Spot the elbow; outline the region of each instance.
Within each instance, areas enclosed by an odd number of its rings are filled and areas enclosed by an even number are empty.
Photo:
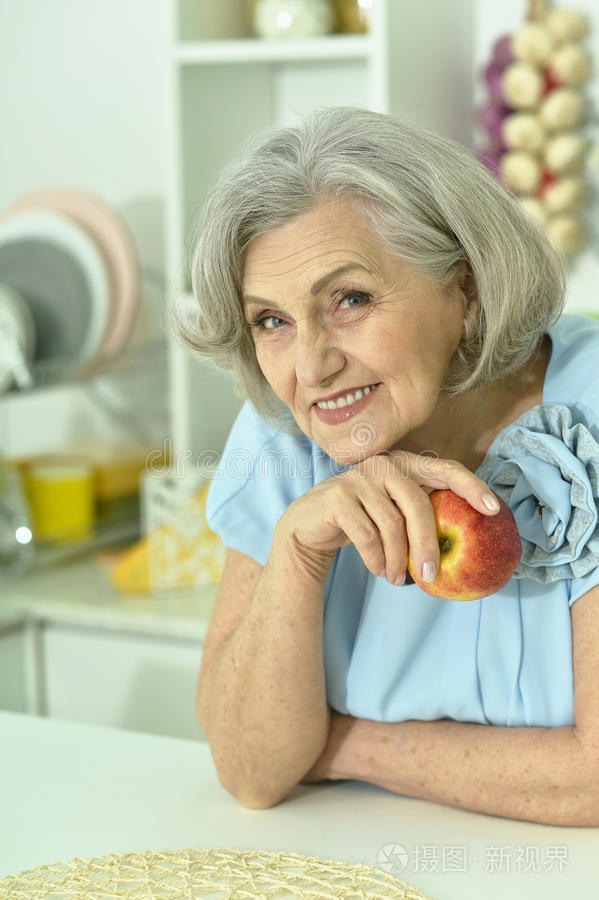
[[[220,784],[243,808],[254,810],[258,810],[271,808],[277,805],[286,797],[289,792],[280,792],[276,793],[254,782],[231,777],[230,773],[226,774],[217,768],[217,776]]]
[[[226,753],[219,752],[219,742],[211,732],[209,711],[206,704],[202,704],[199,693],[196,705],[197,719],[210,747],[216,774],[220,785],[244,807],[250,809],[263,809],[270,808],[278,804],[289,793],[274,793],[272,789],[266,787],[255,777],[251,777],[243,772],[239,765],[239,757],[233,759]]]
[[[204,735],[209,743],[210,726],[209,705],[206,696],[206,692],[202,692],[202,681],[200,680],[197,685],[195,703],[196,715],[196,719],[200,726]]]
[[[259,810],[272,808],[280,803],[286,795],[280,796],[269,796],[262,794],[249,791],[250,792],[241,792],[237,794],[236,799],[240,805],[247,809],[255,810]]]
[[[298,783],[293,772],[280,768],[273,771],[258,765],[248,754],[237,755],[233,758],[225,753],[221,754],[215,746],[211,744],[211,750],[218,780],[221,786],[244,808],[256,810],[272,808],[280,803],[288,796]]]
[[[208,718],[204,709],[198,701],[196,704],[196,720],[199,724],[202,731],[208,741]]]

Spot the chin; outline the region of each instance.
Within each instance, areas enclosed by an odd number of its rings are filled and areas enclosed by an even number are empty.
[[[382,455],[386,451],[384,445],[371,447],[366,446],[362,447],[358,447],[351,441],[338,443],[332,442],[328,444],[320,444],[321,448],[339,465],[347,467],[353,466],[370,458],[378,454],[381,454],[381,462],[385,458]],[[361,424],[365,426],[366,422]]]

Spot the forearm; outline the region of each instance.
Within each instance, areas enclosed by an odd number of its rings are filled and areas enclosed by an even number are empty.
[[[398,793],[483,813],[556,825],[599,826],[599,787],[593,766],[573,727],[548,728],[532,727],[500,727],[448,721],[384,723],[345,716],[336,720],[336,752],[330,761],[331,773],[323,776],[368,781]]]
[[[287,550],[273,544],[271,555],[238,626],[216,655],[200,687],[198,702],[201,722],[208,739],[221,783],[244,805],[252,807],[271,806],[290,792],[325,747],[328,731],[330,711],[327,705],[322,645],[323,585],[299,572]]]

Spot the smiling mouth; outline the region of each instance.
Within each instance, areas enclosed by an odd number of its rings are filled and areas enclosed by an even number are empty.
[[[366,396],[377,387],[381,383],[374,383],[358,389],[339,394],[328,400],[316,401],[312,404],[320,409],[340,409],[351,405]]]

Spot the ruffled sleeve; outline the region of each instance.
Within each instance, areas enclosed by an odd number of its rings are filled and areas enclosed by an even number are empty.
[[[572,599],[599,583],[599,444],[588,427],[576,419],[577,408],[559,404],[547,404],[534,407],[496,437],[477,473],[508,505],[514,514],[522,542],[523,554],[515,573],[515,578],[529,578],[542,584],[564,579],[580,579]]]
[[[275,525],[290,503],[314,485],[320,459],[314,452],[315,445],[306,435],[294,436],[276,429],[263,421],[250,403],[246,402],[238,414],[211,482],[206,509],[207,520],[210,528],[220,535],[225,545],[248,555],[265,565],[270,553]]]

